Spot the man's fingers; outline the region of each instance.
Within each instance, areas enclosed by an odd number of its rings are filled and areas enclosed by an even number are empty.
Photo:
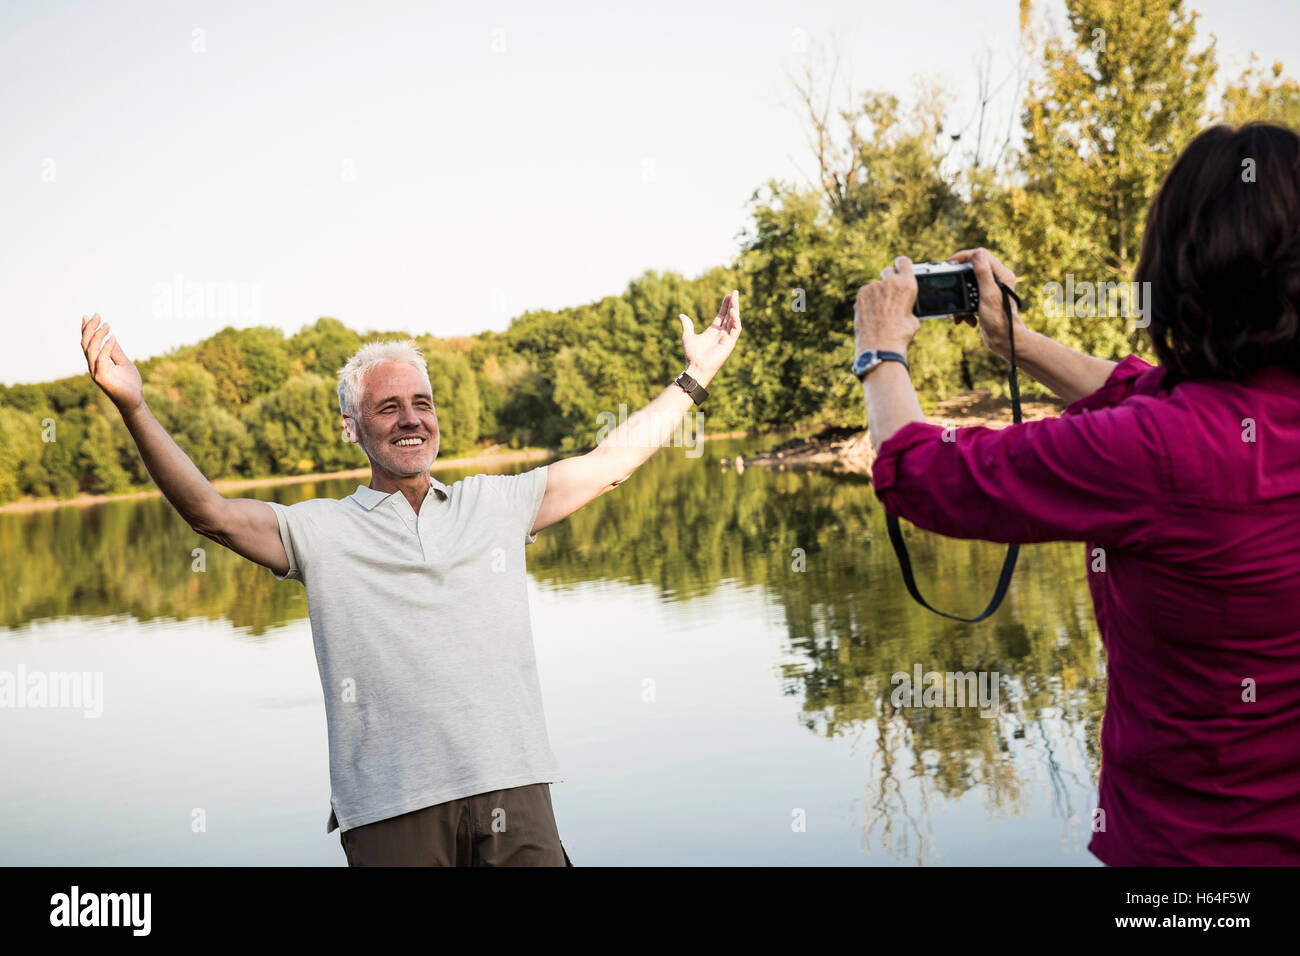
[[[733,324],[739,325],[739,290],[733,290],[724,297],[717,316],[712,325],[726,332],[730,330]]]
[[[724,296],[717,313],[715,317],[707,327],[710,328],[722,328],[729,309],[729,305],[730,293]]]
[[[101,365],[106,359],[110,364],[114,364],[111,357],[113,348],[116,346],[116,341],[115,336],[107,336],[100,346],[97,356],[97,366]]]
[[[81,344],[84,350],[88,348],[90,340],[99,324],[100,320],[97,314],[94,317],[88,318],[83,317],[83,326],[81,340]]]
[[[83,347],[88,347],[96,331],[105,324],[98,313],[91,316],[83,332]]]
[[[130,361],[121,347],[119,342],[114,335],[110,357],[115,365],[131,365]]]
[[[86,351],[92,375],[98,375],[99,352],[109,329],[108,323],[101,323],[91,337]]]
[[[689,317],[684,314],[679,314],[678,318],[683,330],[683,336],[684,338],[690,335],[694,334],[693,322]]]
[[[95,372],[96,378],[104,368],[106,364],[112,364],[110,356],[111,350],[114,343],[114,337],[110,336],[104,339],[96,353],[95,362]]]
[[[99,346],[107,332],[109,327],[107,323],[102,322],[89,331],[86,342],[85,348],[88,358],[93,359],[97,352]]]

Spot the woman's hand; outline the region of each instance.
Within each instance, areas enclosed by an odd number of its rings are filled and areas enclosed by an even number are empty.
[[[904,353],[919,327],[919,321],[912,312],[917,292],[917,283],[913,273],[911,260],[906,257],[897,257],[893,265],[882,270],[882,279],[861,287],[856,297],[854,321],[856,344],[855,356],[868,349],[886,350]]]
[[[989,251],[983,248],[959,251],[948,261],[972,264],[979,289],[978,327],[985,346],[1004,359],[1010,356],[1010,338],[1007,321],[1002,308],[1002,294],[995,281],[995,277],[1014,290],[1015,277],[1011,270],[998,261]],[[1016,338],[1022,341],[1029,335],[1027,328],[1020,319],[1016,305],[1013,299],[1010,306],[1015,323]],[[976,326],[976,316],[969,315],[954,316],[954,323],[965,323]]]
[[[115,337],[106,335],[109,329],[108,323],[102,323],[99,314],[89,317],[83,315],[81,342],[92,378],[124,416],[137,409],[144,403],[141,376],[137,369],[124,353]]]
[[[734,349],[741,331],[738,289],[726,295],[712,324],[698,334],[694,333],[693,321],[687,315],[679,314],[683,332],[682,338],[686,361],[686,372],[701,385],[707,385],[726,361]]]

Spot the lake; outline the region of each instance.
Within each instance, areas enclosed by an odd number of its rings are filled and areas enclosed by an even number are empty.
[[[974,626],[948,621],[917,606],[905,592],[879,504],[866,479],[818,472],[724,467],[720,460],[771,446],[773,439],[744,439],[662,450],[623,485],[539,536],[527,549],[532,621],[551,741],[564,775],[551,789],[560,833],[574,865],[1100,865],[1086,850],[1096,793],[1105,660],[1087,592],[1084,546],[1067,543],[1024,546],[1007,600],[991,618]],[[161,498],[0,516],[0,673],[91,674],[103,684],[94,706],[0,708],[0,865],[346,865],[337,832],[327,835],[329,780],[324,706],[301,584],[284,581],[193,533]],[[919,585],[932,604],[969,617],[983,609],[995,585],[1005,549],[996,544],[949,540],[905,526]],[[919,671],[983,674],[997,709],[966,701],[899,698],[901,677]],[[325,481],[240,492],[283,503],[351,494],[357,481]],[[434,471],[448,485],[471,471]]]

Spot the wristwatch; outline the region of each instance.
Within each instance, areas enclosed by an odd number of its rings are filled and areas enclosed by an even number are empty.
[[[910,372],[910,367],[904,355],[896,352],[868,349],[858,355],[852,366],[852,370],[859,380],[864,380],[866,375],[886,361],[896,361],[902,363]]]
[[[684,371],[673,382],[682,388],[692,399],[697,406],[703,403],[708,395],[707,391],[704,386],[699,383]]]

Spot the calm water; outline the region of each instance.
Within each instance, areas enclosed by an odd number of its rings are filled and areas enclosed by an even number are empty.
[[[764,446],[763,441],[709,442],[700,459],[666,448],[623,486],[541,535],[528,549],[532,619],[552,743],[565,774],[552,793],[561,835],[575,864],[1097,865],[1085,849],[1095,790],[1105,665],[1088,597],[1082,544],[1024,547],[1012,589],[996,615],[977,626],[946,621],[914,605],[903,587],[870,484],[856,478],[763,469],[723,470],[718,459]],[[325,835],[330,791],[324,707],[301,584],[287,582],[195,535],[160,499],[0,517],[0,671],[102,673],[102,716],[66,708],[0,708],[0,864],[345,864],[337,833]],[[923,592],[945,609],[970,614],[984,607],[1004,554],[998,545],[948,540],[911,529],[908,537]],[[1000,715],[986,719],[976,707],[894,707],[891,674],[921,670],[998,672]],[[345,497],[355,480],[262,489],[247,494],[289,503],[309,496]],[[195,570],[196,547],[206,548],[204,570]],[[438,471],[448,484],[468,472]]]

